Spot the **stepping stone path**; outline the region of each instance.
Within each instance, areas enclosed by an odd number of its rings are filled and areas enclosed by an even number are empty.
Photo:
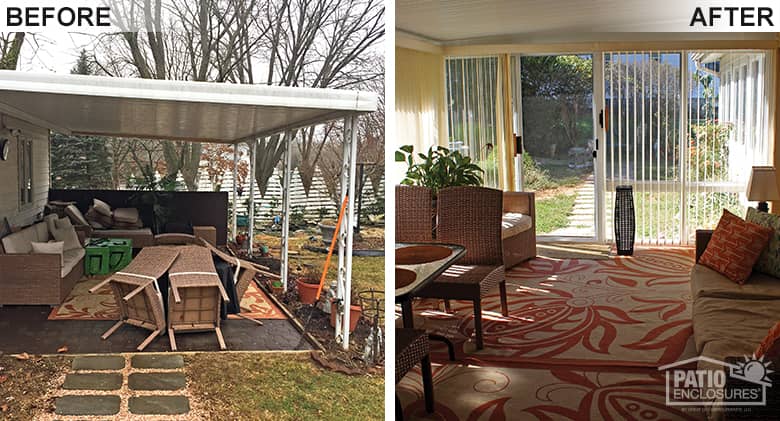
[[[55,400],[55,413],[60,420],[79,419],[84,416],[129,415],[178,415],[185,419],[190,410],[190,404],[186,386],[186,377],[184,371],[184,360],[182,355],[143,355],[78,356],[74,358],[71,368]]]

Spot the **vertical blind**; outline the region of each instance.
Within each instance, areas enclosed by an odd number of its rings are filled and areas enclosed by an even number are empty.
[[[450,149],[458,150],[472,158],[484,171],[484,186],[501,188],[500,161],[499,157],[500,131],[497,124],[500,119],[500,77],[498,57],[474,57],[472,58],[450,58],[445,61],[446,93],[448,128],[448,142]]]
[[[615,187],[622,184],[633,185],[637,227],[637,242],[649,244],[676,244],[691,242],[697,228],[714,228],[724,208],[743,216],[747,204],[744,193],[751,166],[768,162],[768,105],[765,87],[766,56],[759,52],[666,52],[644,51],[640,52],[610,52],[604,54],[605,111],[607,115],[605,161],[607,226],[612,227],[612,209]]]

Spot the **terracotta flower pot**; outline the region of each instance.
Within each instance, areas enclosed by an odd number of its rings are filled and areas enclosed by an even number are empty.
[[[296,283],[299,296],[301,303],[306,304],[313,304],[316,300],[316,294],[320,284],[313,284],[304,282],[302,279],[296,279]]]
[[[362,314],[362,308],[358,305],[350,305],[350,327],[349,331],[352,332],[354,331],[360,318]],[[335,302],[331,302],[331,306],[330,321],[332,327],[336,327],[336,313],[337,311]]]
[[[271,285],[271,289],[273,294],[275,295],[279,295],[283,293],[284,291],[284,289],[282,285]]]

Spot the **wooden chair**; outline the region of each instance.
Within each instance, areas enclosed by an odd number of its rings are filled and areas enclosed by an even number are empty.
[[[433,224],[432,191],[428,187],[416,186],[396,185],[396,221],[395,230],[397,242],[429,242],[433,241],[433,234],[434,228]]]
[[[417,296],[423,297],[472,301],[474,306],[474,319],[477,349],[483,349],[482,315],[481,300],[497,287],[499,288],[502,314],[507,317],[508,312],[501,232],[502,208],[502,191],[480,187],[452,187],[439,190],[437,208],[438,220],[436,230],[436,242],[459,244],[466,248],[466,253],[462,259],[443,274],[420,291]]]
[[[110,285],[120,311],[120,320],[100,337],[105,340],[125,323],[153,331],[137,348],[141,352],[149,343],[166,329],[166,322],[162,296],[157,281],[173,264],[179,253],[177,249],[169,247],[147,247],[142,249],[129,265],[89,290],[90,293],[94,293],[105,285]]]
[[[170,268],[169,273],[170,286],[168,296],[168,332],[172,351],[177,351],[175,339],[175,332],[197,332],[213,330],[217,337],[221,351],[226,347],[220,326],[221,319],[220,315],[221,300],[230,301],[217,273],[209,250],[201,246],[192,245],[179,247],[180,252],[177,258]]]

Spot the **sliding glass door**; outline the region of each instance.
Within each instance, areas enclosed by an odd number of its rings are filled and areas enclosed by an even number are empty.
[[[520,84],[522,131],[521,188],[525,191],[534,191],[536,195],[537,235],[555,237],[561,239],[595,239],[596,200],[594,164],[596,149],[596,138],[593,121],[593,55],[540,55],[520,57]]]

